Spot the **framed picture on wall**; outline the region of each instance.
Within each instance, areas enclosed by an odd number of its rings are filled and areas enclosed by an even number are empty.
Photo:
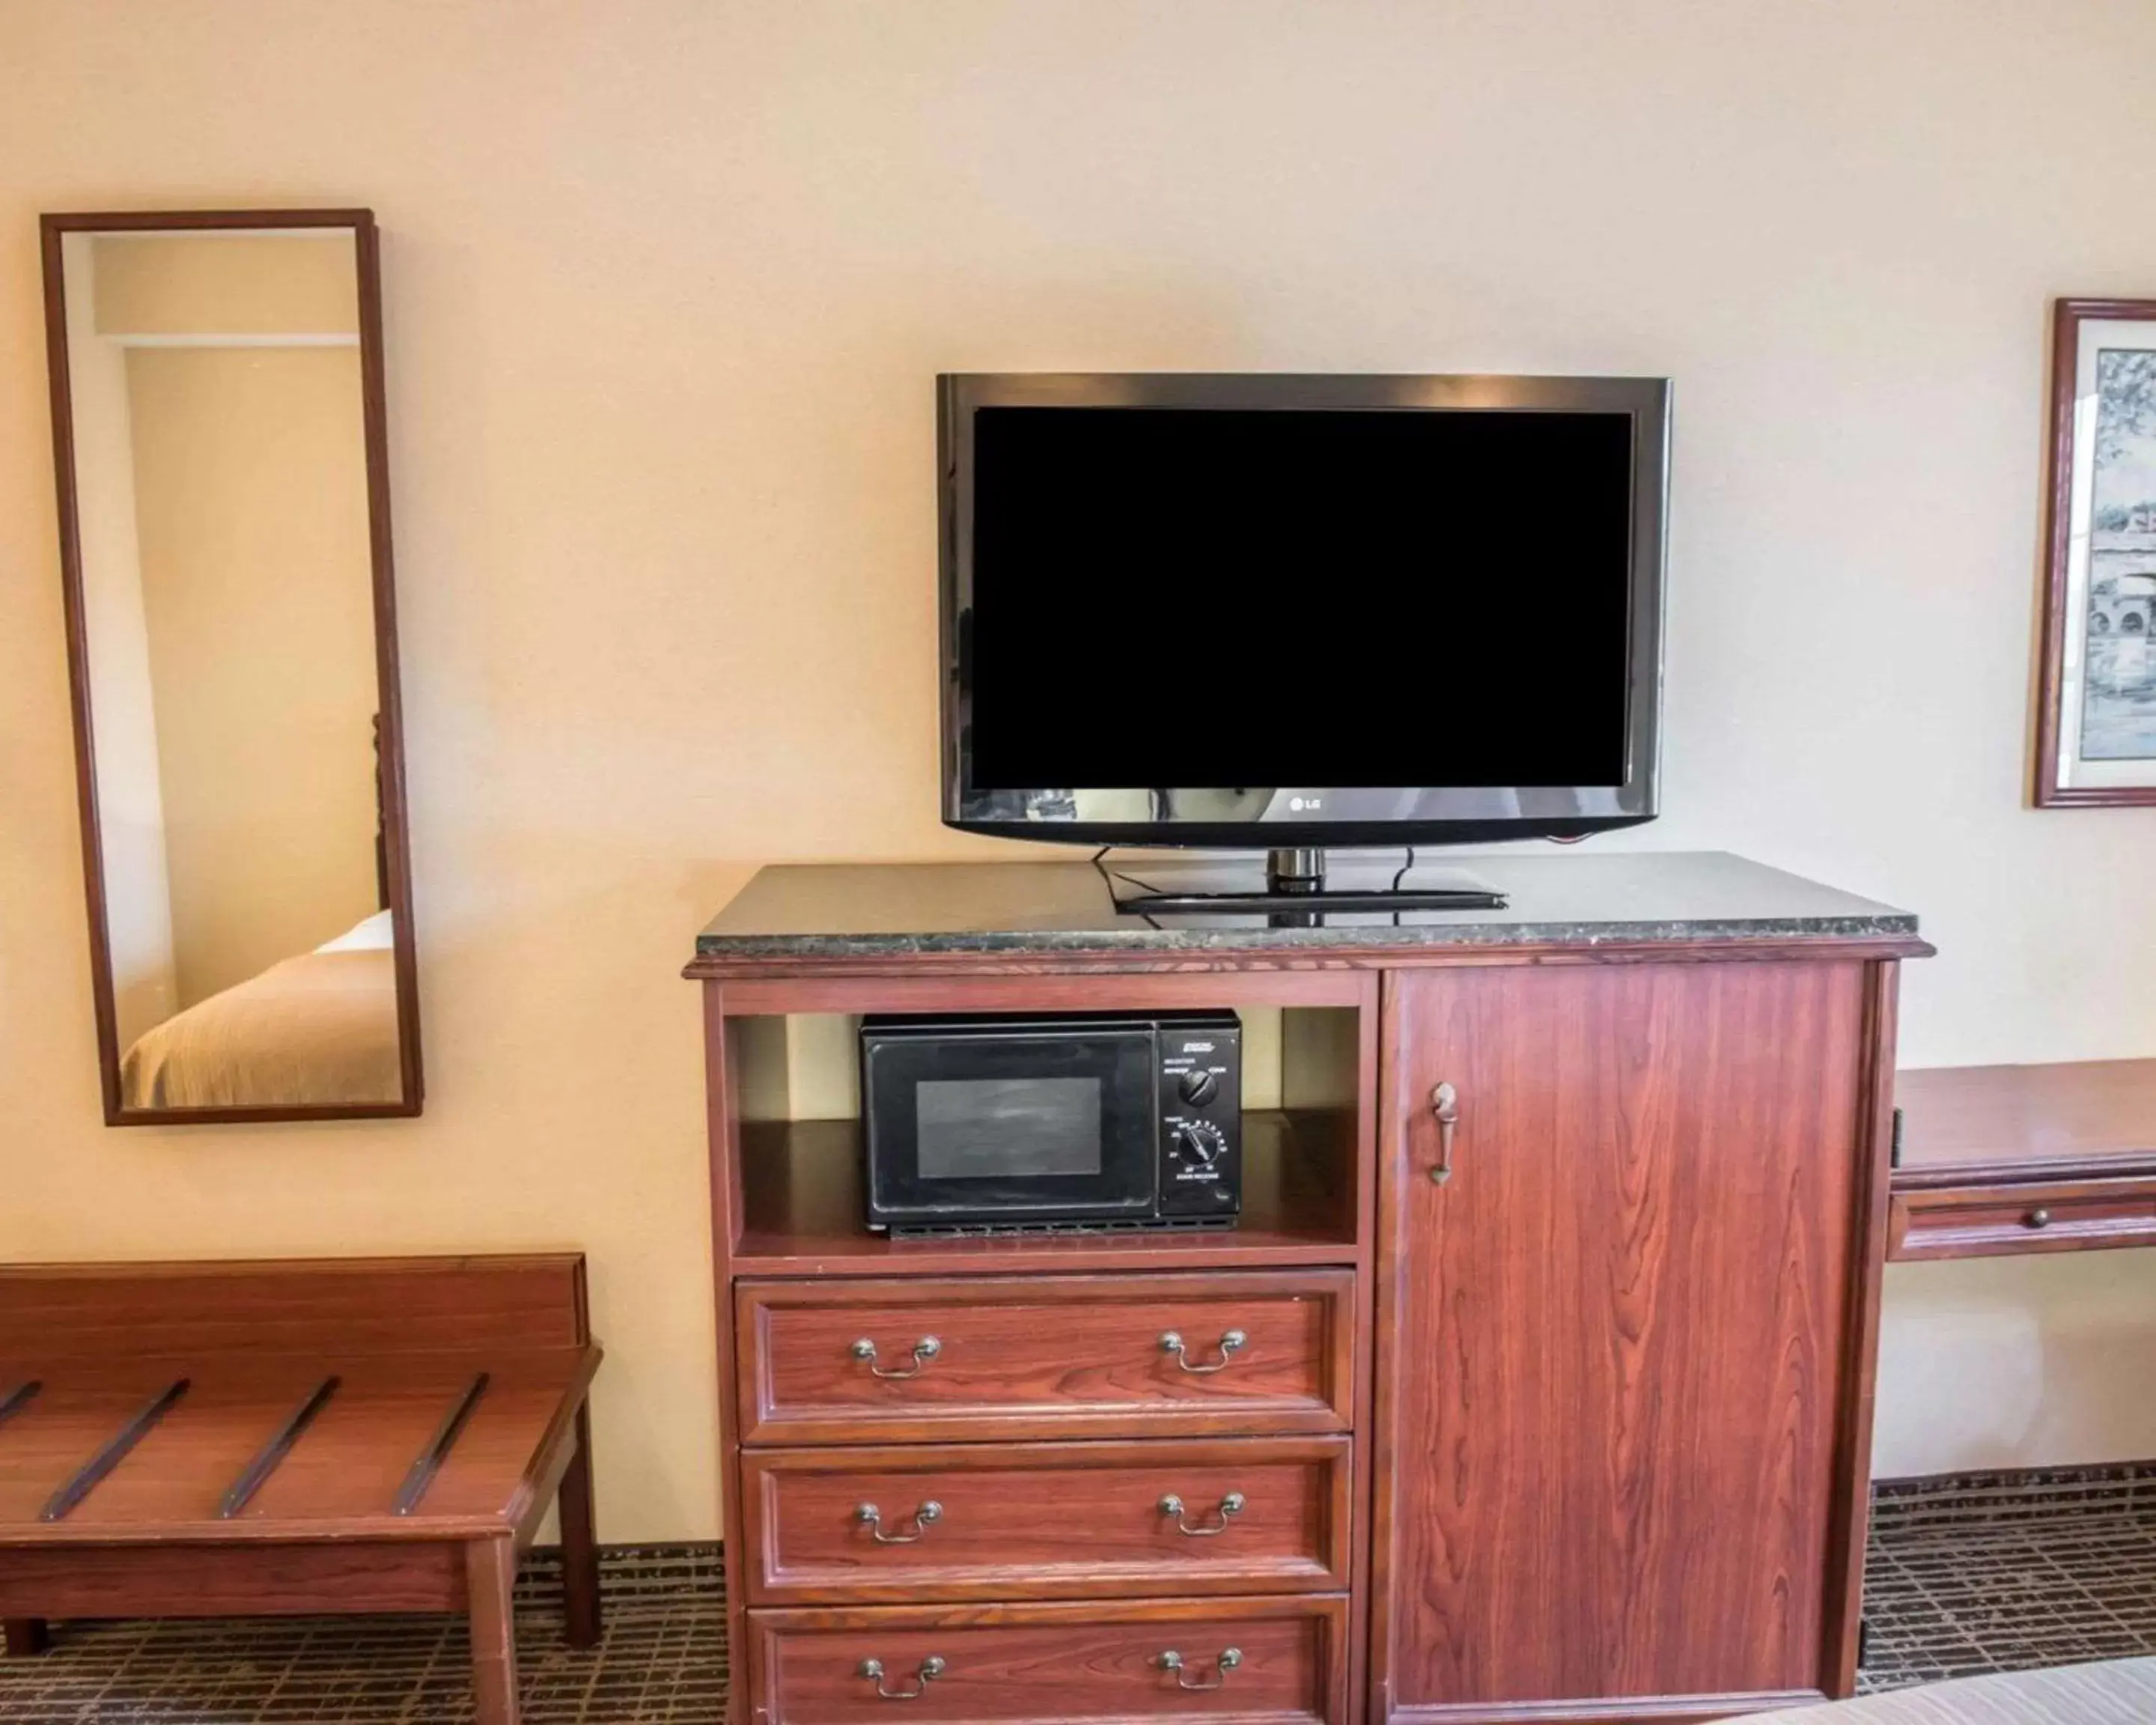
[[[2067,299],[2055,304],[2050,438],[2049,531],[2044,582],[2041,661],[2034,800],[2038,807],[2156,803],[2156,301]]]

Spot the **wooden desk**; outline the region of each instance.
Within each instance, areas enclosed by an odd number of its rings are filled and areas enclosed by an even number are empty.
[[[2156,1245],[2156,1060],[1902,1070],[1897,1076],[1896,1100],[1901,1130],[1892,1177],[1889,1256],[1904,1261]]]

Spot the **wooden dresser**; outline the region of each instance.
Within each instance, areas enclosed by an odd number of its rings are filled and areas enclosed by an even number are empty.
[[[698,942],[706,1036],[727,1568],[736,1725],[1116,1720],[1638,1722],[1704,1718],[1847,1692],[1854,1679],[1877,1292],[1883,1256],[1897,961],[1927,952],[1908,915],[1723,855],[1477,858],[1511,908],[1281,927],[1258,919],[1131,924],[1086,865],[777,867],[762,871]],[[860,1014],[1235,1008],[1264,1076],[1244,1114],[1245,1213],[1235,1230],[905,1241],[864,1227],[861,1129],[840,1096],[803,1097],[815,1047],[839,1062]]]

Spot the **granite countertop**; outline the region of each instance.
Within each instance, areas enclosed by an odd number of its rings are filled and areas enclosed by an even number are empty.
[[[812,865],[764,867],[697,938],[699,960],[861,957],[926,952],[1094,952],[1679,942],[1717,940],[1829,939],[1917,942],[1917,919],[1910,913],[1724,853],[1630,853],[1456,855],[1416,870],[1408,884],[1430,886],[1466,873],[1507,896],[1505,910],[1299,915],[1291,922],[1260,915],[1143,916],[1116,911],[1104,875],[1089,863]],[[1178,857],[1137,855],[1108,858],[1104,867],[1126,882],[1174,890],[1202,865]],[[1352,887],[1386,885],[1397,864],[1336,857],[1329,885]]]

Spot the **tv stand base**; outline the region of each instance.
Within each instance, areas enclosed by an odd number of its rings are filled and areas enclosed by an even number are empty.
[[[1233,915],[1328,911],[1384,915],[1403,911],[1499,910],[1506,908],[1505,896],[1491,886],[1461,871],[1445,871],[1445,885],[1353,888],[1328,886],[1325,852],[1317,848],[1276,848],[1268,852],[1263,886],[1242,884],[1238,865],[1205,865],[1187,890],[1149,889],[1113,895],[1116,911],[1129,915]]]

